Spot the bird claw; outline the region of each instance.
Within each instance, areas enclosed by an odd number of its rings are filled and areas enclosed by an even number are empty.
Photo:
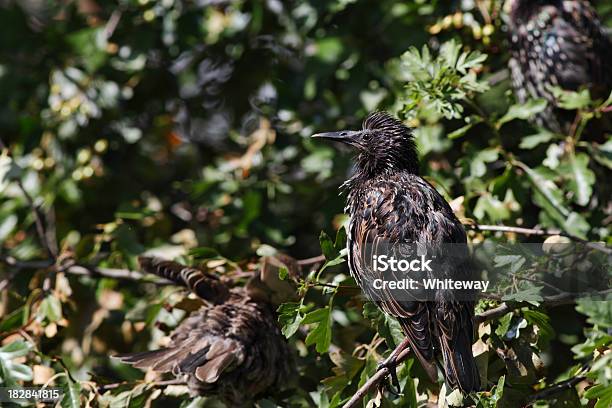
[[[397,376],[397,362],[395,357],[391,357],[391,358],[379,363],[377,367],[377,371],[386,368],[389,372],[390,382],[384,380],[382,383],[389,392],[395,396],[401,396],[401,390],[399,380]]]

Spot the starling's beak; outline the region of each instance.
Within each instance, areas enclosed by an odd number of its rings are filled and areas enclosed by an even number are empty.
[[[318,138],[341,142],[346,144],[353,145],[357,143],[358,136],[360,135],[361,131],[353,131],[345,130],[343,131],[321,133],[313,135],[312,138]]]

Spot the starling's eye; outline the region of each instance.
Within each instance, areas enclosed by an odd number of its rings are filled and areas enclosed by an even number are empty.
[[[340,136],[344,136],[343,137],[348,135],[348,133],[346,132],[342,132],[341,131]]]

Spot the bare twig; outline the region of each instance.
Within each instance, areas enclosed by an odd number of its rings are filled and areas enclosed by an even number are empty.
[[[20,179],[16,179],[16,183],[19,188],[26,199],[34,217],[37,235],[41,245],[46,251],[50,258],[54,260],[57,259],[57,248],[53,246],[52,242],[47,238],[49,238],[46,227],[45,227],[42,216],[39,209],[34,202],[32,196],[28,193]]]
[[[320,255],[315,257],[299,260],[297,262],[299,266],[308,266],[323,262],[325,261],[325,257],[324,255]]]
[[[363,398],[374,388],[390,374],[390,369],[383,365],[375,372],[373,376],[369,378],[367,382],[350,398],[348,402],[343,405],[343,408],[351,408],[356,407]],[[396,362],[398,364],[405,360],[410,353],[410,349],[405,347],[402,342],[396,349],[403,347],[405,348],[397,355]],[[395,349],[393,353],[395,355]]]
[[[123,269],[107,268],[88,265],[78,264],[73,261],[67,260],[64,264],[57,267],[57,272],[65,272],[72,275],[95,276],[138,281],[142,280],[163,285],[172,284],[171,281],[152,275],[144,274],[140,272]],[[43,269],[53,266],[53,261],[49,260],[23,261],[18,260],[10,256],[0,257],[0,260],[10,266],[20,269]],[[7,278],[0,281],[0,289],[4,288],[10,278]]]
[[[109,390],[115,389],[120,387],[124,385],[128,385],[133,386],[139,383],[144,383],[142,382],[136,382],[138,383],[130,382],[121,382],[117,383],[105,384],[99,386],[96,390],[100,393],[103,393]],[[187,383],[181,379],[172,379],[174,380],[169,380],[150,382],[144,384],[149,384],[155,387],[165,387],[171,385],[184,385]]]
[[[601,251],[607,254],[612,254],[612,248],[609,248],[603,244],[590,242],[581,238],[558,229],[551,229],[529,228],[509,226],[499,225],[491,225],[465,224],[466,228],[478,231],[491,231],[513,233],[524,235],[545,236],[550,236],[559,235],[584,244],[588,247],[594,249]]]
[[[546,307],[554,307],[573,303],[576,298],[588,296],[605,296],[612,293],[612,289],[591,293],[572,293],[568,292],[556,295],[544,297],[540,304]],[[518,302],[514,303],[510,302],[503,302],[502,304],[492,309],[487,310],[475,316],[475,322],[480,323],[492,320],[498,317],[502,316],[511,311],[524,306],[525,302]]]
[[[529,397],[529,403],[524,407],[529,407],[533,405],[533,403],[539,400],[547,399],[556,394],[572,388],[587,378],[583,376],[577,376],[550,386],[539,391]]]
[[[169,285],[174,283],[168,280],[152,275],[144,274],[140,272],[121,269],[105,268],[75,264],[66,268],[65,272],[73,275],[96,276],[112,278],[117,279],[121,279],[139,281],[143,280],[162,285]]]

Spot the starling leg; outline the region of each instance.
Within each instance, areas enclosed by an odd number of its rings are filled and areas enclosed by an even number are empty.
[[[382,362],[378,364],[377,371],[381,369],[386,368],[389,372],[391,379],[391,384],[397,391],[390,389],[391,393],[398,395],[400,391],[400,386],[396,371],[397,363],[397,358],[401,352],[409,346],[409,341],[406,337],[393,351],[389,356],[389,357]]]

